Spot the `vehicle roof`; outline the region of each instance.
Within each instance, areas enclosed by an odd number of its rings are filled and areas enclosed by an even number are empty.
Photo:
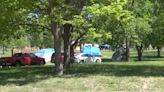
[[[32,53],[24,52],[17,52],[21,54],[27,53],[30,54]],[[16,53],[15,52],[15,54],[16,54]]]

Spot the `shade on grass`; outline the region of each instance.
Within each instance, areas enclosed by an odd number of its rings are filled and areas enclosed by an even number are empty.
[[[54,76],[54,65],[50,63],[48,65],[42,66],[25,66],[17,68],[16,67],[6,68],[0,68],[0,92],[54,92],[106,92],[117,92],[121,91],[128,92],[163,92],[164,88],[164,58],[158,58],[150,56],[146,56],[144,59],[148,59],[150,60],[139,62],[109,62],[110,58],[106,58],[106,62],[99,63],[73,64],[73,66],[64,73],[66,74],[61,77],[58,77]],[[108,56],[108,50],[106,53]]]

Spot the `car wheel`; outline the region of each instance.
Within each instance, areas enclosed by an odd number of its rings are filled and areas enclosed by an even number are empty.
[[[40,61],[40,65],[44,65],[46,63],[44,61]]]
[[[15,65],[16,67],[20,67],[21,65],[22,64],[18,61],[16,61]]]
[[[84,63],[84,60],[82,60],[79,62],[80,64]]]
[[[97,63],[101,62],[98,58],[95,62]]]

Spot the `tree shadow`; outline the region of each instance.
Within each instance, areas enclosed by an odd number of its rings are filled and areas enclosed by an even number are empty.
[[[82,77],[95,76],[99,75],[104,76],[116,76],[120,77],[131,76],[152,77],[164,77],[164,68],[163,66],[151,65],[129,65],[125,64],[122,62],[113,62],[111,63],[99,63],[95,64],[91,63],[87,64],[74,64],[71,68],[66,71],[64,76],[61,77],[63,78],[70,78],[74,77],[78,78]],[[19,86],[25,85],[27,84],[39,82],[50,78],[60,78],[60,77],[54,76],[54,67],[53,65],[49,65],[49,66],[31,66],[16,68],[1,68],[0,71],[0,85],[4,85],[13,84]]]
[[[0,71],[0,85],[13,84],[18,85],[16,86],[21,86],[27,84],[40,81],[45,80],[49,78],[54,76],[53,70],[53,66],[26,66],[24,67],[17,67],[5,68],[1,68]]]
[[[151,55],[153,56],[143,56],[142,62],[143,61],[164,61],[164,56],[159,57],[155,56]],[[137,56],[132,56],[134,57],[130,57],[135,61],[139,61],[137,59]]]
[[[108,58],[102,58],[102,62],[112,62],[112,59]]]
[[[73,69],[69,69],[69,71],[67,71],[67,74],[77,74],[79,77],[79,75],[84,76],[95,75],[112,76],[117,76],[121,77],[128,76],[138,76],[147,77],[151,76],[153,77],[157,77],[161,76],[164,77],[164,67],[160,66],[150,65],[125,65],[121,64],[121,66],[119,62],[118,66],[116,61],[116,64],[90,64],[82,66],[77,67]]]

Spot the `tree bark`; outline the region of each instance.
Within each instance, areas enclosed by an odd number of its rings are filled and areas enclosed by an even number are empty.
[[[161,56],[160,50],[161,50],[160,46],[157,46],[157,57],[160,58]]]
[[[13,57],[14,53],[14,48],[12,48],[11,50],[11,54]]]
[[[58,11],[56,11],[53,9],[57,6],[55,5],[58,5],[57,1],[53,0],[48,0],[49,5],[47,11],[48,14],[50,19],[51,19],[51,23],[50,25],[51,29],[50,29],[54,37],[54,45],[55,53],[52,58],[55,62],[55,74],[58,76],[62,76],[63,74],[63,63],[62,63],[60,58],[61,54],[61,46],[62,38],[62,34],[61,25],[60,27],[59,22],[57,22],[54,18],[54,13]]]
[[[51,30],[53,34],[54,38],[54,45],[55,53],[54,57],[52,57],[55,62],[55,73],[58,77],[59,76],[63,75],[63,63],[62,63],[60,58],[61,54],[61,49],[62,35],[61,37],[62,33],[62,32],[60,28],[59,24],[52,22],[51,26],[52,30]]]
[[[64,41],[64,67],[65,69],[70,67],[70,63],[71,59],[70,52],[71,42],[70,44],[71,40],[70,42],[72,28],[73,28],[71,24],[66,24],[62,27],[64,27],[64,33],[63,37]],[[65,0],[65,4],[68,6],[73,6],[74,2],[73,4],[73,0]],[[64,18],[66,20],[71,20],[71,15],[69,13],[65,13]],[[67,7],[66,11],[70,11],[69,7],[68,9]]]
[[[71,57],[74,57],[74,46],[72,44],[70,48],[70,53]]]
[[[42,46],[39,46],[39,50],[43,49],[42,48]]]
[[[71,35],[72,25],[68,24],[65,24],[64,27],[64,36],[63,34],[64,42],[64,68],[69,68],[70,66],[70,62],[71,58],[70,53],[70,49],[71,45],[70,40]]]
[[[138,44],[136,47],[138,55],[138,61],[142,61],[143,50],[143,46],[142,43],[139,47]]]
[[[5,52],[5,48],[6,47],[2,46],[2,53],[4,56]]]
[[[126,61],[129,61],[130,53],[129,55],[130,50],[129,45],[130,45],[127,37],[126,39]]]

